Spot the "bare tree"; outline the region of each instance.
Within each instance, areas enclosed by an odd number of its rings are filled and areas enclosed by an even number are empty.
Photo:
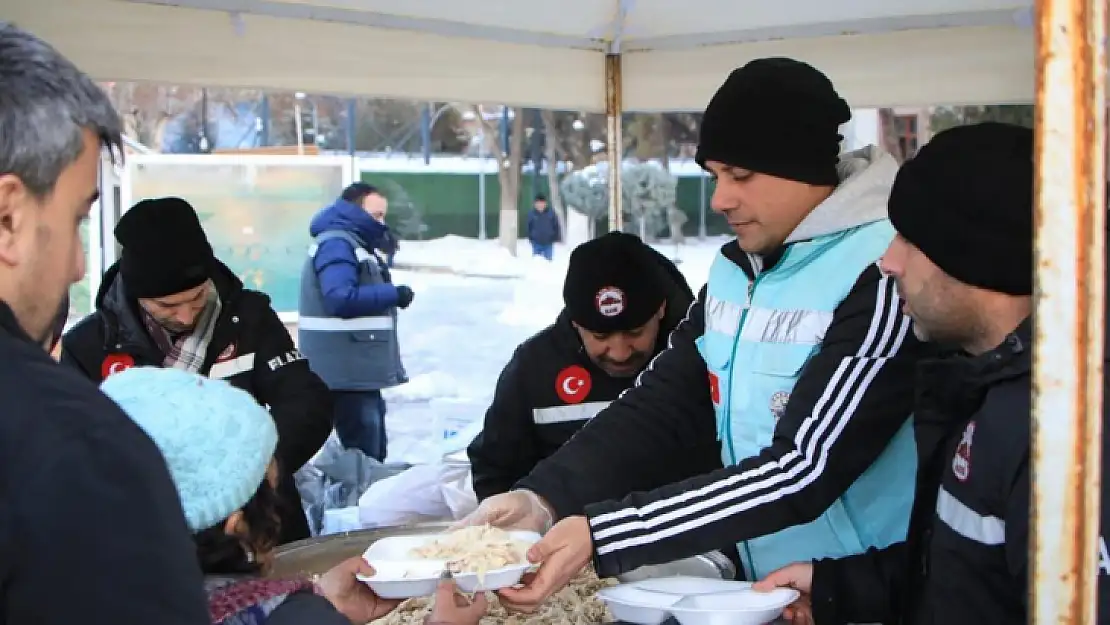
[[[544,132],[544,159],[546,163],[550,206],[555,213],[559,222],[560,230],[565,237],[567,231],[566,216],[562,201],[558,173],[558,162],[556,152],[556,147],[558,139],[556,129],[554,114],[552,110],[542,109],[541,116]]]
[[[511,121],[508,141],[509,153],[502,152],[502,142],[498,125],[482,115],[481,106],[475,106],[473,111],[483,127],[482,135],[486,143],[486,148],[489,153],[499,155],[498,175],[500,190],[499,244],[515,257],[517,251],[520,183],[524,144],[523,109],[517,107],[510,110]]]

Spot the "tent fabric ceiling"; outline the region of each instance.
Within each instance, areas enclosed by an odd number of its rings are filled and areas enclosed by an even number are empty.
[[[958,103],[1028,102],[1033,96],[1033,31],[1028,25],[1030,0],[778,0],[774,1],[691,0],[221,0],[0,0],[0,15],[46,38],[96,78],[435,100],[502,103],[588,111],[604,110],[604,53],[610,49],[623,53],[623,103],[626,111],[700,110],[730,70],[758,56],[786,55],[808,61],[826,72],[854,107]]]

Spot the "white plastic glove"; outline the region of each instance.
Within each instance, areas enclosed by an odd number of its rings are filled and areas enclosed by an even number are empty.
[[[482,502],[475,511],[457,523],[455,527],[462,527],[486,524],[503,529],[533,531],[544,535],[554,524],[554,516],[549,504],[532,491],[519,489],[491,497]]]

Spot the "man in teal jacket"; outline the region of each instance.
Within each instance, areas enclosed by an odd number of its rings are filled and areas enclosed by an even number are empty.
[[[905,538],[916,472],[916,448],[910,421],[913,395],[913,367],[925,349],[915,338],[893,283],[875,265],[895,234],[886,216],[886,200],[898,163],[875,146],[840,155],[838,127],[850,119],[850,110],[824,75],[807,64],[784,58],[758,59],[733,72],[708,105],[702,124],[697,160],[717,181],[711,207],[726,218],[737,238],[724,246],[711,267],[708,283],[661,353],[632,389],[517,485],[517,490],[487,501],[469,521],[541,528],[562,518],[530,555],[544,565],[527,588],[502,591],[503,601],[524,609],[534,607],[592,558],[600,575],[607,576],[736,544],[746,577],[754,579],[806,553],[805,559],[853,554]],[[667,458],[695,452],[716,438],[725,468],[701,476],[679,475]]]

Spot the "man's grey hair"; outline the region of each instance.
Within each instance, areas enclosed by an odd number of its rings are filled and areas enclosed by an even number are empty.
[[[83,72],[46,42],[10,23],[0,21],[0,175],[15,174],[37,198],[51,194],[62,172],[78,159],[84,148],[84,131],[92,131],[104,147],[122,155],[120,118],[106,93]]]

